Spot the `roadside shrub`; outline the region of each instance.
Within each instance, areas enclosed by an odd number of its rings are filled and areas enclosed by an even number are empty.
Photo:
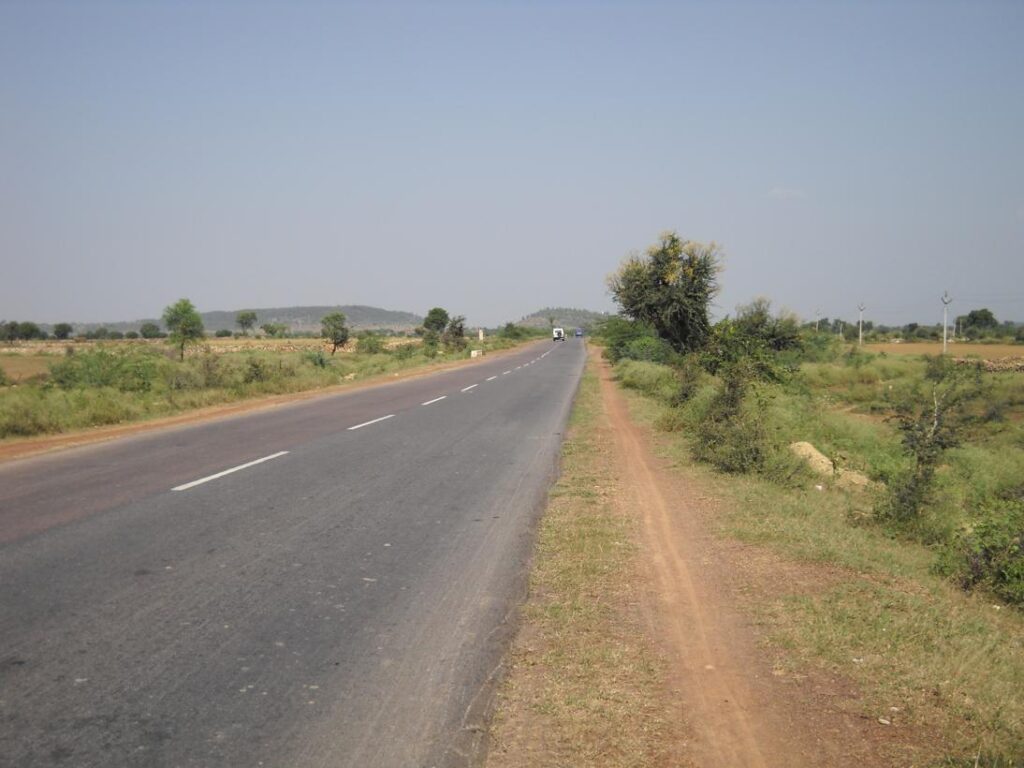
[[[326,369],[329,365],[329,361],[323,350],[319,349],[309,351],[305,354],[304,359],[316,368]]]
[[[672,355],[672,351],[668,345],[660,339],[649,336],[645,336],[628,341],[622,348],[620,354],[620,359],[627,359],[652,362],[664,364],[668,363]]]
[[[878,517],[899,524],[906,524],[918,518],[924,505],[932,500],[936,471],[945,451],[958,445],[962,438],[968,419],[967,407],[980,393],[980,382],[965,369],[936,366],[927,371],[934,377],[938,377],[926,393],[919,388],[914,390],[910,399],[898,404],[895,414],[891,418],[900,432],[904,453],[910,461],[909,469],[889,479],[888,493],[876,507],[875,512]]]
[[[677,390],[676,376],[671,368],[661,364],[643,361],[624,359],[615,368],[616,375],[624,387],[637,390],[664,403],[670,403]]]
[[[53,409],[46,407],[44,392],[36,388],[25,387],[7,392],[0,402],[0,437],[29,436],[45,432],[54,431],[59,427],[53,416]]]
[[[680,365],[676,367],[677,389],[672,399],[673,405],[683,405],[693,397],[703,382],[707,377],[703,370],[698,357],[694,355],[688,355],[683,360]]]
[[[223,368],[219,357],[207,349],[197,360],[191,361],[198,373],[201,380],[201,386],[205,388],[214,388],[223,385]]]
[[[768,456],[767,436],[761,415],[762,409],[758,403],[752,408],[744,408],[744,402],[750,383],[747,372],[739,365],[734,365],[723,371],[721,387],[709,404],[705,416],[697,426],[693,448],[694,458],[710,464],[721,471],[731,473],[743,473],[759,471],[764,467]]]
[[[385,352],[385,346],[384,341],[380,336],[370,333],[364,333],[357,338],[357,343],[356,352],[363,354],[379,354]]]
[[[220,329],[215,332],[215,337],[220,338],[228,338],[232,337],[232,331],[228,329]]]
[[[601,321],[595,328],[594,334],[603,340],[605,345],[604,357],[612,363],[616,363],[625,356],[625,351],[629,343],[647,338],[657,341],[657,337],[652,327],[643,323],[631,320],[618,316],[611,316]]]
[[[268,365],[262,359],[252,356],[247,359],[243,369],[243,381],[247,384],[266,382],[271,378],[271,371]]]
[[[955,542],[945,553],[939,565],[939,570],[955,577],[964,589],[986,588],[1005,601],[1020,606],[1024,605],[1024,501],[1017,499],[1000,499],[985,506],[981,518],[969,529],[962,532]]]
[[[499,330],[498,334],[500,337],[512,340],[516,340],[528,337],[531,333],[529,329],[518,325],[512,322],[508,322]]]
[[[438,353],[438,349],[440,341],[440,337],[435,331],[427,330],[423,335],[423,350],[426,357],[432,359],[436,357]]]
[[[90,387],[112,387],[123,392],[145,392],[151,390],[159,374],[160,358],[147,350],[136,350],[120,353],[99,349],[68,356],[51,366],[50,379],[55,385],[65,390]]]
[[[164,371],[164,383],[168,390],[173,391],[200,390],[204,384],[203,377],[200,371],[188,365],[179,364],[168,366]]]
[[[417,345],[410,343],[402,344],[393,348],[392,352],[395,358],[403,361],[411,359],[414,355],[416,351]]]
[[[839,356],[843,345],[836,336],[830,333],[816,333],[812,332],[802,336],[802,345],[794,350],[788,350],[781,355],[784,360],[791,363],[802,362],[825,363],[834,362]]]
[[[447,326],[441,336],[441,341],[447,349],[454,351],[461,351],[467,347],[468,341],[465,336],[465,316],[454,316],[449,321]]]

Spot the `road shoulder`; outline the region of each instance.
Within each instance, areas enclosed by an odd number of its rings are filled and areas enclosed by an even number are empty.
[[[492,729],[488,766],[604,765],[791,766],[912,764],[918,734],[884,728],[862,716],[857,688],[839,676],[784,664],[766,642],[750,603],[758,592],[822,576],[792,564],[773,562],[761,551],[710,535],[717,501],[697,478],[655,456],[651,433],[630,419],[627,403],[603,361],[592,355],[564,450],[564,469],[541,527],[529,596]]]

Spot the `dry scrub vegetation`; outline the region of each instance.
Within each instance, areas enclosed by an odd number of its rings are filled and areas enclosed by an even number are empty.
[[[163,343],[140,341],[88,342],[76,345],[51,342],[24,343],[0,356],[0,439],[59,433],[171,415],[198,408],[263,396],[293,393],[329,387],[469,356],[469,350],[426,349],[417,339],[389,340],[374,336],[369,343],[361,337],[332,357],[319,339],[258,340],[232,339],[211,341],[191,350],[181,359]],[[473,346],[491,350],[512,346],[516,341],[493,337]]]
[[[714,376],[642,361],[622,360],[616,370],[621,383],[635,392],[635,414],[661,430],[663,450],[685,472],[711,487],[723,501],[717,521],[720,533],[821,573],[813,587],[782,581],[751,602],[772,643],[795,669],[817,668],[853,679],[863,694],[863,717],[884,720],[885,727],[918,729],[932,733],[933,766],[1020,766],[1024,754],[1024,585],[1024,376],[1014,373],[982,373],[974,398],[964,403],[959,439],[936,451],[934,478],[904,517],[887,514],[892,498],[888,486],[913,473],[914,461],[898,423],[886,418],[931,392],[929,381],[942,381],[947,367],[932,359],[875,355],[840,349],[832,359],[804,363],[783,382],[760,382],[744,395],[726,432],[705,429],[722,397],[722,383]],[[870,487],[850,487],[809,472],[788,448],[796,440],[811,442],[837,466],[863,472],[875,482]],[[725,441],[715,449],[702,443],[710,434]],[[729,441],[744,440],[738,460]]]

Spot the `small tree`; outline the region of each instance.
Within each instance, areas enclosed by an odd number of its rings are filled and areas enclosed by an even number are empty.
[[[60,340],[64,340],[68,339],[73,331],[72,327],[69,323],[65,323],[58,323],[54,326],[53,331],[54,337]]]
[[[447,311],[440,307],[434,307],[428,311],[423,323],[423,328],[427,331],[432,331],[436,334],[440,335],[444,332],[449,323],[449,315]]]
[[[891,418],[901,433],[904,452],[911,461],[909,470],[889,480],[889,493],[877,510],[880,516],[898,523],[907,523],[917,518],[932,495],[936,472],[945,451],[958,445],[969,420],[967,406],[983,392],[979,371],[957,366],[940,357],[929,361],[926,377],[932,384],[925,394],[917,389],[906,402],[900,404]]]
[[[662,235],[658,243],[648,250],[645,256],[633,255],[607,280],[610,290],[626,316],[649,324],[678,352],[683,353],[698,350],[710,334],[709,305],[718,290],[717,277],[720,267],[720,250],[715,242],[707,245],[694,241],[680,239],[676,233],[669,232]]]
[[[365,354],[379,354],[386,351],[385,344],[382,337],[372,332],[368,331],[360,335],[357,340],[357,352]]]
[[[25,340],[45,339],[46,335],[35,322],[28,321],[18,322],[18,338]]]
[[[280,323],[266,323],[261,326],[262,329],[266,335],[275,338],[284,338],[288,329],[287,325]]]
[[[325,315],[322,319],[322,325],[321,336],[329,342],[332,346],[332,357],[339,348],[343,348],[349,339],[350,333],[346,323],[347,319],[344,313],[340,312],[336,312]]]
[[[442,335],[441,339],[446,348],[453,350],[459,350],[464,349],[467,345],[467,341],[465,337],[465,316],[456,316],[451,318],[447,326]]]
[[[158,324],[151,322],[145,322],[141,326],[139,331],[143,339],[152,339],[159,338],[161,334],[161,330]]]
[[[196,343],[204,337],[204,329],[201,317],[195,307],[190,300],[184,298],[165,308],[162,318],[170,333],[170,341],[172,345],[178,348],[181,360],[183,360],[186,346]]]
[[[257,316],[255,311],[249,310],[239,312],[236,316],[236,323],[241,329],[243,335],[247,336],[249,331],[254,328],[257,321]]]

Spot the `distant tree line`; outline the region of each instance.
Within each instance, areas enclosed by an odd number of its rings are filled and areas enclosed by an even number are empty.
[[[976,341],[985,340],[1011,342],[1024,342],[1024,324],[1007,321],[1000,322],[989,308],[981,308],[956,317],[947,329],[948,337]],[[866,319],[863,324],[864,337],[866,341],[884,341],[898,339],[909,341],[933,341],[942,339],[943,331],[941,323],[925,324],[913,322],[902,325],[876,324]],[[857,320],[826,317],[803,323],[803,330],[842,336],[846,341],[855,341],[858,337]]]

